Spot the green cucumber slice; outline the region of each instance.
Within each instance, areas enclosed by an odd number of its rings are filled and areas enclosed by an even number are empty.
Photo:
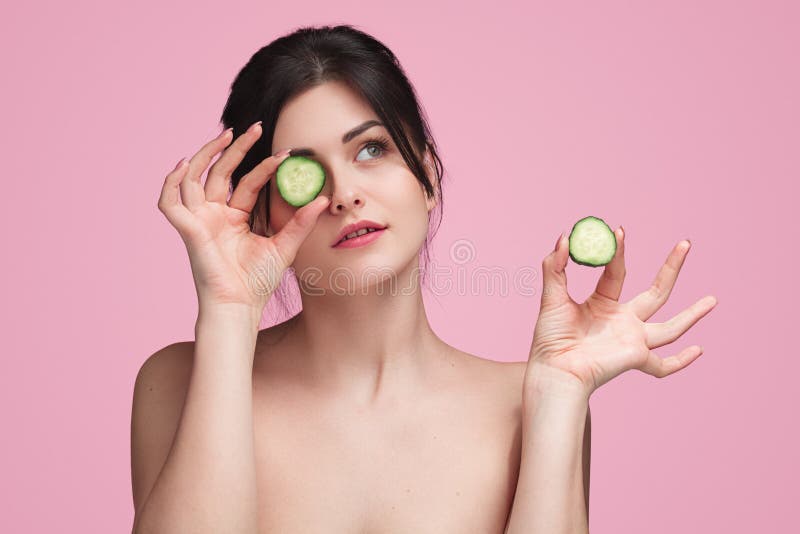
[[[607,265],[613,258],[617,249],[616,237],[613,231],[602,219],[592,216],[587,216],[575,223],[569,237],[569,254],[573,261],[581,265],[596,267]]]
[[[325,180],[325,173],[320,163],[304,156],[290,156],[279,165],[276,174],[276,185],[279,192],[286,202],[295,207],[300,207],[314,200],[324,186]]]

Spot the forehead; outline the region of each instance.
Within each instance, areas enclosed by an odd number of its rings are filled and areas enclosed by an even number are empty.
[[[327,145],[334,149],[341,145],[341,137],[343,133],[367,120],[379,119],[370,106],[358,93],[342,82],[330,81],[318,86],[313,87],[287,101],[280,113],[277,121],[273,138],[273,151],[294,146],[307,146],[322,147]]]

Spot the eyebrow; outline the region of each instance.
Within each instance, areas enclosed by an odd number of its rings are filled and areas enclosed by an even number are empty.
[[[368,129],[377,126],[386,127],[383,123],[377,120],[368,120],[345,133],[342,137],[342,144],[346,144],[359,135]],[[293,156],[315,156],[316,154],[313,149],[305,147],[300,148],[292,148],[290,154]]]

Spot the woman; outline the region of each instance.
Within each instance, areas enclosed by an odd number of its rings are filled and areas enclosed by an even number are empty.
[[[643,323],[666,301],[688,249],[683,241],[673,250],[651,289],[625,304],[618,303],[624,272],[622,229],[617,229],[618,254],[605,268],[594,295],[579,305],[566,292],[567,238],[562,235],[542,264],[544,284],[540,312],[528,361],[504,363],[479,358],[450,347],[430,329],[420,292],[419,259],[428,243],[430,225],[441,206],[441,163],[413,90],[391,51],[373,38],[349,26],[304,28],[278,39],[255,54],[235,79],[222,119],[227,130],[167,175],[158,206],[186,244],[200,304],[194,341],[171,344],[148,358],[137,376],[132,414],[132,456],[135,532],[584,532],[588,530],[589,427],[588,398],[597,387],[632,367],[662,378],[684,367],[700,355],[697,346],[662,360],[649,350],[675,340],[714,306],[713,298],[702,300],[665,324]],[[298,209],[286,203],[271,177],[290,152],[320,161],[328,178],[316,199]],[[303,310],[264,331],[258,329],[264,308],[288,271],[297,274]],[[363,237],[352,234],[358,222],[378,230]],[[200,177],[218,153],[204,183]]]

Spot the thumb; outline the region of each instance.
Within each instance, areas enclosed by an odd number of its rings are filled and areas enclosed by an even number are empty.
[[[559,237],[556,243],[555,249],[543,259],[542,266],[542,272],[543,286],[541,300],[541,309],[549,309],[560,305],[570,300],[567,289],[567,281],[565,269],[568,259],[569,251],[567,245],[568,238],[562,233]]]
[[[299,248],[313,228],[319,216],[328,205],[330,200],[327,196],[320,195],[311,202],[299,208],[292,217],[284,226],[281,230],[272,237],[273,242],[288,266],[294,259]]]

